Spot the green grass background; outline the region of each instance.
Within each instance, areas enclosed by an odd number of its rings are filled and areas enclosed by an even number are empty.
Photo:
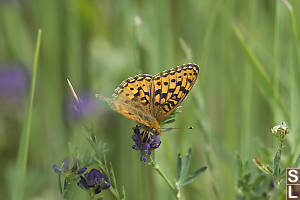
[[[155,74],[175,66],[192,62],[200,65],[200,75],[196,84],[183,104],[182,112],[177,115],[174,127],[195,126],[193,130],[177,130],[162,136],[162,145],[156,152],[156,159],[168,176],[175,179],[176,161],[176,153],[184,153],[190,145],[193,149],[191,170],[211,162],[208,170],[195,182],[184,189],[183,196],[187,199],[233,199],[236,193],[235,182],[236,172],[235,157],[238,152],[244,161],[249,160],[250,167],[254,167],[251,161],[254,156],[269,158],[268,163],[272,165],[274,142],[270,133],[270,128],[285,119],[291,131],[288,137],[284,153],[298,153],[299,134],[300,92],[299,32],[300,2],[296,0],[290,1],[293,11],[289,10],[284,1],[274,0],[253,0],[249,1],[229,0],[139,0],[20,0],[11,1],[0,1],[0,63],[22,62],[32,71],[35,46],[38,27],[43,30],[32,118],[32,125],[27,169],[25,181],[25,199],[57,199],[59,194],[56,177],[51,166],[78,149],[84,149],[88,144],[86,140],[87,134],[81,123],[74,123],[65,119],[64,113],[65,99],[71,95],[65,78],[70,78],[76,90],[109,96],[122,80],[140,73]],[[99,102],[100,112],[90,120],[99,139],[107,144],[108,151],[107,158],[114,166],[118,183],[125,186],[128,199],[174,199],[166,183],[154,171],[139,160],[139,154],[131,149],[132,142],[130,137],[134,123],[111,110],[105,103]],[[26,100],[17,110],[0,112],[0,199],[10,199],[18,179],[12,178],[14,174],[21,131],[25,123]],[[86,197],[83,191],[78,191],[74,197],[81,199]],[[134,16],[140,16],[141,24],[137,26]],[[111,198],[108,192],[104,192],[105,199]]]

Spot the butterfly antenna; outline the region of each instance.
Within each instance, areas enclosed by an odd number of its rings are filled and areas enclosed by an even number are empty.
[[[73,96],[75,99],[78,104],[80,101],[80,100],[75,91],[69,79],[67,79],[68,84]]]
[[[190,127],[182,128],[160,128],[164,130],[169,130],[167,131],[172,130],[176,130],[187,129],[191,129],[195,128],[192,126],[188,126]]]
[[[103,100],[107,102],[111,102],[111,100],[110,99],[99,94],[95,94],[95,97],[98,99]]]

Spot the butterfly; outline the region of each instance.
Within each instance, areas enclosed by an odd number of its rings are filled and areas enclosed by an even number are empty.
[[[159,135],[163,132],[158,124],[168,117],[181,103],[185,98],[195,83],[199,73],[199,66],[196,64],[183,64],[185,65],[178,66],[169,70],[164,71],[153,76],[146,74],[142,75],[140,74],[123,81],[115,90],[111,98],[107,98],[97,94],[97,97],[104,100],[109,103],[112,108],[124,116],[144,126],[147,130]]]

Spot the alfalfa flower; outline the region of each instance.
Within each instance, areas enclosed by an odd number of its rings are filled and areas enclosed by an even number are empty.
[[[135,143],[136,144],[132,146],[133,149],[142,151],[141,152],[141,155],[140,160],[146,162],[151,154],[152,150],[153,150],[159,147],[161,143],[160,136],[161,135],[156,135],[149,132],[143,131],[137,126],[133,129],[134,133],[132,136],[132,139]]]
[[[79,164],[78,160],[75,159],[74,162],[73,167],[70,169],[69,167],[70,159],[69,157],[65,157],[67,158],[63,159],[61,165],[60,163],[60,168],[58,165],[54,164],[52,167],[55,173],[59,174],[64,173],[71,171],[73,173],[80,174],[86,171],[87,168],[80,168],[80,164]]]
[[[101,192],[103,190],[107,189],[111,186],[106,176],[98,170],[96,169],[91,169],[90,171],[84,174],[84,176],[81,175],[80,178],[79,182],[77,183],[79,187],[83,188],[81,189],[93,190],[94,193],[97,194]]]

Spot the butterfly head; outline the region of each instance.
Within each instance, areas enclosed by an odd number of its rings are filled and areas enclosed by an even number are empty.
[[[151,132],[157,135],[161,134],[162,132],[160,128],[152,128]]]
[[[160,135],[162,132],[161,128],[160,127],[158,122],[151,122],[153,123],[146,125],[148,126],[141,124],[139,125],[141,128],[145,130],[149,133],[151,132],[152,133],[156,135]]]
[[[160,127],[158,122],[154,122],[151,126],[150,128],[150,132],[154,133],[153,134],[159,135],[163,132],[162,131]]]

